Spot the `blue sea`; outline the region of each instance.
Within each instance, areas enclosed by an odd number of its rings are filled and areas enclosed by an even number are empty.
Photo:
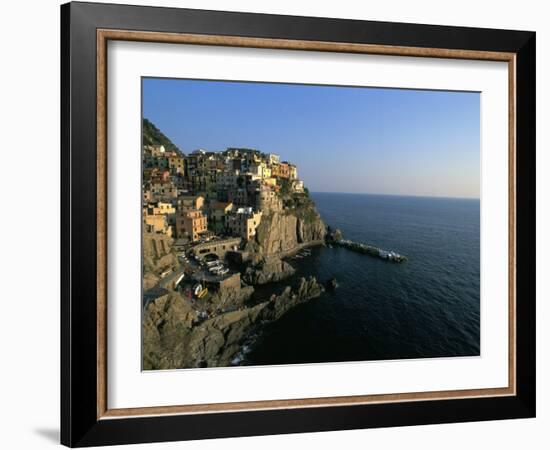
[[[312,197],[325,223],[342,231],[344,238],[366,243],[388,250],[393,250],[408,257],[408,261],[397,264],[341,248],[318,247],[313,249],[311,256],[289,262],[297,269],[296,275],[283,283],[291,284],[303,276],[315,275],[322,283],[335,277],[339,285],[337,289],[290,311],[278,321],[266,327],[243,363],[249,365],[307,363],[468,356],[480,355],[480,204],[478,199],[460,199],[329,193],[312,193]]]

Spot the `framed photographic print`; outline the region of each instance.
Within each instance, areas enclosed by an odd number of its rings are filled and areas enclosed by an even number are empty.
[[[61,7],[62,110],[62,380],[62,444],[84,446],[531,417],[535,416],[535,33],[531,32],[70,2]]]

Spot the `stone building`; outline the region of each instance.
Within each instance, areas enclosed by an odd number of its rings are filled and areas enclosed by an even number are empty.
[[[172,228],[173,227],[169,226],[167,218],[163,215],[157,215],[145,213],[144,216],[144,228],[146,232],[155,233],[161,233],[172,237]]]
[[[271,170],[271,176],[275,177],[288,179],[290,176],[290,168],[288,163],[286,162],[280,162],[282,163],[272,165]]]
[[[150,175],[150,179],[151,183],[156,184],[165,184],[169,182],[170,180],[170,171],[166,169],[157,169],[153,171],[152,171]]]
[[[263,179],[272,177],[271,167],[267,165],[265,161],[257,161],[259,162],[254,162],[250,164],[249,169],[248,169],[253,178],[251,179]]]
[[[238,206],[247,206],[249,202],[249,194],[248,189],[243,187],[241,188],[235,188],[227,192],[227,197],[228,201]]]
[[[179,196],[177,199],[177,207],[179,211],[192,210],[199,210],[203,209],[205,202],[205,198],[199,195],[197,196],[186,195],[184,196]]]
[[[159,202],[161,201],[148,205],[147,210],[147,214],[157,216],[161,215],[166,217],[167,225],[171,226],[175,225],[175,218],[176,210],[172,204],[167,202]]]
[[[178,194],[177,189],[172,183],[168,182],[169,183],[152,183],[150,188],[151,192],[151,200],[156,201],[164,201],[173,199],[177,198]]]
[[[168,157],[168,166],[172,174],[183,174],[185,169],[185,161],[183,157],[181,156],[176,155]]]
[[[227,216],[233,208],[233,204],[230,202],[223,202],[215,201],[210,206],[209,223],[214,232],[219,233],[225,231],[226,227],[226,220]]]
[[[233,213],[228,215],[226,220],[227,228],[231,234],[242,237],[243,239],[250,240],[256,235],[256,229],[260,223],[262,215],[262,211],[254,212],[252,208],[248,207],[249,208],[239,208]]]
[[[292,188],[293,192],[299,193],[303,193],[304,191],[304,184],[302,180],[296,180],[296,179],[292,181]]]
[[[289,178],[292,180],[296,180],[298,179],[297,166],[293,164],[289,164]]]
[[[207,217],[199,210],[187,210],[181,212],[176,219],[176,229],[177,237],[180,238],[187,236],[194,242],[198,241],[201,234],[207,233]]]
[[[260,211],[273,211],[277,212],[282,211],[283,207],[282,201],[279,196],[272,187],[268,186],[262,185],[259,189],[257,193],[256,202],[256,209]]]

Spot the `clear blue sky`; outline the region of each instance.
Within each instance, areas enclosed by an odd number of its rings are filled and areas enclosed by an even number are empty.
[[[479,198],[480,146],[480,93],[322,86],[145,78],[143,82],[143,114],[186,153],[198,148],[217,151],[230,147],[248,147],[279,154],[281,158],[297,164],[299,176],[311,191],[464,197]]]

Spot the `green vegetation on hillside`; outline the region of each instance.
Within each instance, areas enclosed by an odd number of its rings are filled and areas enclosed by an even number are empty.
[[[143,145],[163,145],[167,151],[176,151],[181,153],[181,150],[165,135],[151,122],[147,118],[143,118]]]
[[[306,188],[304,188],[304,192],[299,193],[293,191],[292,185],[292,181],[288,179],[283,178],[278,180],[278,182],[281,187],[279,193],[279,195],[283,202],[283,206],[288,209],[294,210],[295,209],[306,209],[311,207],[316,208],[313,202],[309,196],[309,190]]]

